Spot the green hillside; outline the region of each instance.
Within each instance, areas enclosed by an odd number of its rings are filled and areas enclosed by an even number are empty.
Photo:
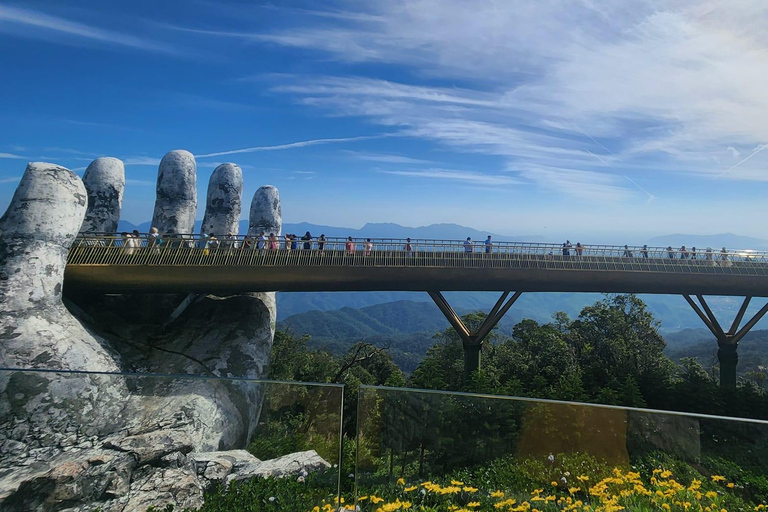
[[[311,335],[310,345],[315,348],[324,348],[337,355],[345,354],[353,344],[361,341],[382,347],[388,347],[394,362],[406,373],[412,372],[435,342],[434,335],[450,326],[433,302],[399,300],[356,309],[349,307],[328,311],[315,310],[289,316],[278,323],[278,328],[287,329],[297,335]],[[580,309],[582,300],[594,300],[597,294],[532,294],[526,304],[524,295],[499,324],[498,332],[509,335],[515,325],[525,318],[531,318],[543,323],[549,323],[555,305],[567,305],[569,316]],[[667,342],[666,355],[677,362],[684,357],[693,357],[707,369],[717,364],[717,344],[707,329],[684,329],[676,332],[665,332],[664,337]],[[739,373],[763,371],[760,367],[768,366],[768,329],[750,332],[742,341],[739,348]],[[464,306],[455,308],[459,315],[490,307],[483,303],[481,294],[448,294],[449,301]],[[548,297],[554,300],[549,304],[543,303]]]

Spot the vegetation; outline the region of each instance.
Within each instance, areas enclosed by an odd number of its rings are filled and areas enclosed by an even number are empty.
[[[723,393],[712,373],[693,358],[669,359],[657,323],[642,301],[631,295],[615,295],[584,308],[575,320],[560,312],[546,325],[527,319],[515,324],[510,335],[496,331],[484,347],[482,369],[467,379],[463,374],[463,350],[459,337],[450,329],[437,333],[423,360],[407,378],[386,350],[367,343],[357,343],[341,355],[309,347],[309,338],[278,330],[274,342],[271,373],[273,379],[345,383],[343,476],[356,472],[361,511],[419,510],[423,512],[470,510],[761,510],[768,497],[768,432],[763,425],[656,415],[542,402],[497,399],[490,396],[389,391],[385,388],[369,389],[357,396],[361,384],[553,399],[768,419],[768,397],[754,380],[743,379],[735,392]],[[247,510],[331,510],[340,506],[334,499],[336,470],[307,476],[306,481],[266,479],[248,482],[209,497],[202,511]],[[316,394],[299,400],[277,400],[276,407],[266,403],[258,437],[248,449],[261,458],[312,448],[329,453],[339,453],[332,434],[324,433],[317,418],[334,416],[333,407],[323,411],[318,404],[333,401]],[[352,477],[342,478],[342,491],[348,503],[353,498]],[[483,312],[463,316],[469,325],[483,321]],[[355,440],[359,420],[361,437]]]

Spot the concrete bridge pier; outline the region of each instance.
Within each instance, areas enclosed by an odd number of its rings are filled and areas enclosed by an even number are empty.
[[[509,291],[503,293],[480,326],[473,332],[469,329],[451,307],[440,291],[428,291],[430,296],[462,340],[464,352],[464,368],[465,376],[469,377],[473,371],[478,370],[481,365],[481,353],[483,341],[521,295],[523,292],[516,292],[507,300],[510,293]]]
[[[736,372],[738,361],[737,345],[741,340],[757,323],[768,311],[768,303],[761,308],[743,327],[739,328],[751,300],[753,296],[746,296],[728,331],[724,331],[714,314],[702,295],[695,295],[700,304],[696,303],[690,295],[682,295],[715,337],[718,343],[718,359],[720,367],[720,385],[722,389],[735,390],[737,382],[737,376]]]

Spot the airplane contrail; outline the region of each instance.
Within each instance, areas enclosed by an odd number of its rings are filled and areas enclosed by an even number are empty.
[[[574,126],[586,136],[606,151],[610,154],[613,155],[612,151],[589,134],[578,125],[575,123],[571,122]]]
[[[649,196],[649,201],[656,199],[656,196],[652,194],[626,175],[622,176],[636,187],[636,188],[645,193]],[[602,158],[596,154],[586,149],[583,150],[600,161],[607,166],[613,168],[613,166]]]
[[[599,156],[585,148],[584,151],[585,151],[603,163],[607,166],[612,167],[609,163]]]
[[[734,169],[768,147],[766,144],[761,144],[749,155],[712,179],[715,180]]]
[[[195,155],[196,158],[203,158],[254,152],[282,150],[318,145],[335,143],[348,142],[377,139],[393,136],[396,134],[381,134],[381,135],[349,137],[343,138],[338,138],[318,139],[303,141],[271,146],[259,146],[233,150],[210,153],[199,155]]]

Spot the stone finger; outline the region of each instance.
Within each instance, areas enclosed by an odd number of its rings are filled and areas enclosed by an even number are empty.
[[[258,236],[263,232],[267,235],[273,233],[278,236],[281,234],[282,222],[280,199],[278,189],[270,184],[259,188],[254,194],[250,210],[248,236]]]
[[[87,167],[83,177],[83,182],[87,191],[88,199],[88,206],[83,223],[80,229],[80,233],[115,233],[119,222],[125,183],[125,174],[123,162],[119,159],[108,157],[103,157],[95,160]]]
[[[193,234],[197,203],[196,176],[196,163],[193,155],[186,150],[175,150],[166,154],[161,161],[158,173],[156,199],[152,222],[152,226],[157,228],[161,234]]]
[[[236,164],[225,163],[216,167],[210,179],[207,191],[207,198],[205,214],[201,228],[201,233],[214,234],[219,237],[230,232],[238,235],[239,227],[239,222],[242,206],[242,195],[243,185],[242,170]]]
[[[68,249],[82,224],[87,205],[86,189],[78,176],[67,169],[53,164],[36,162],[29,164],[6,212],[0,220],[0,303],[4,312],[26,309],[42,303],[61,300],[61,290]]]

